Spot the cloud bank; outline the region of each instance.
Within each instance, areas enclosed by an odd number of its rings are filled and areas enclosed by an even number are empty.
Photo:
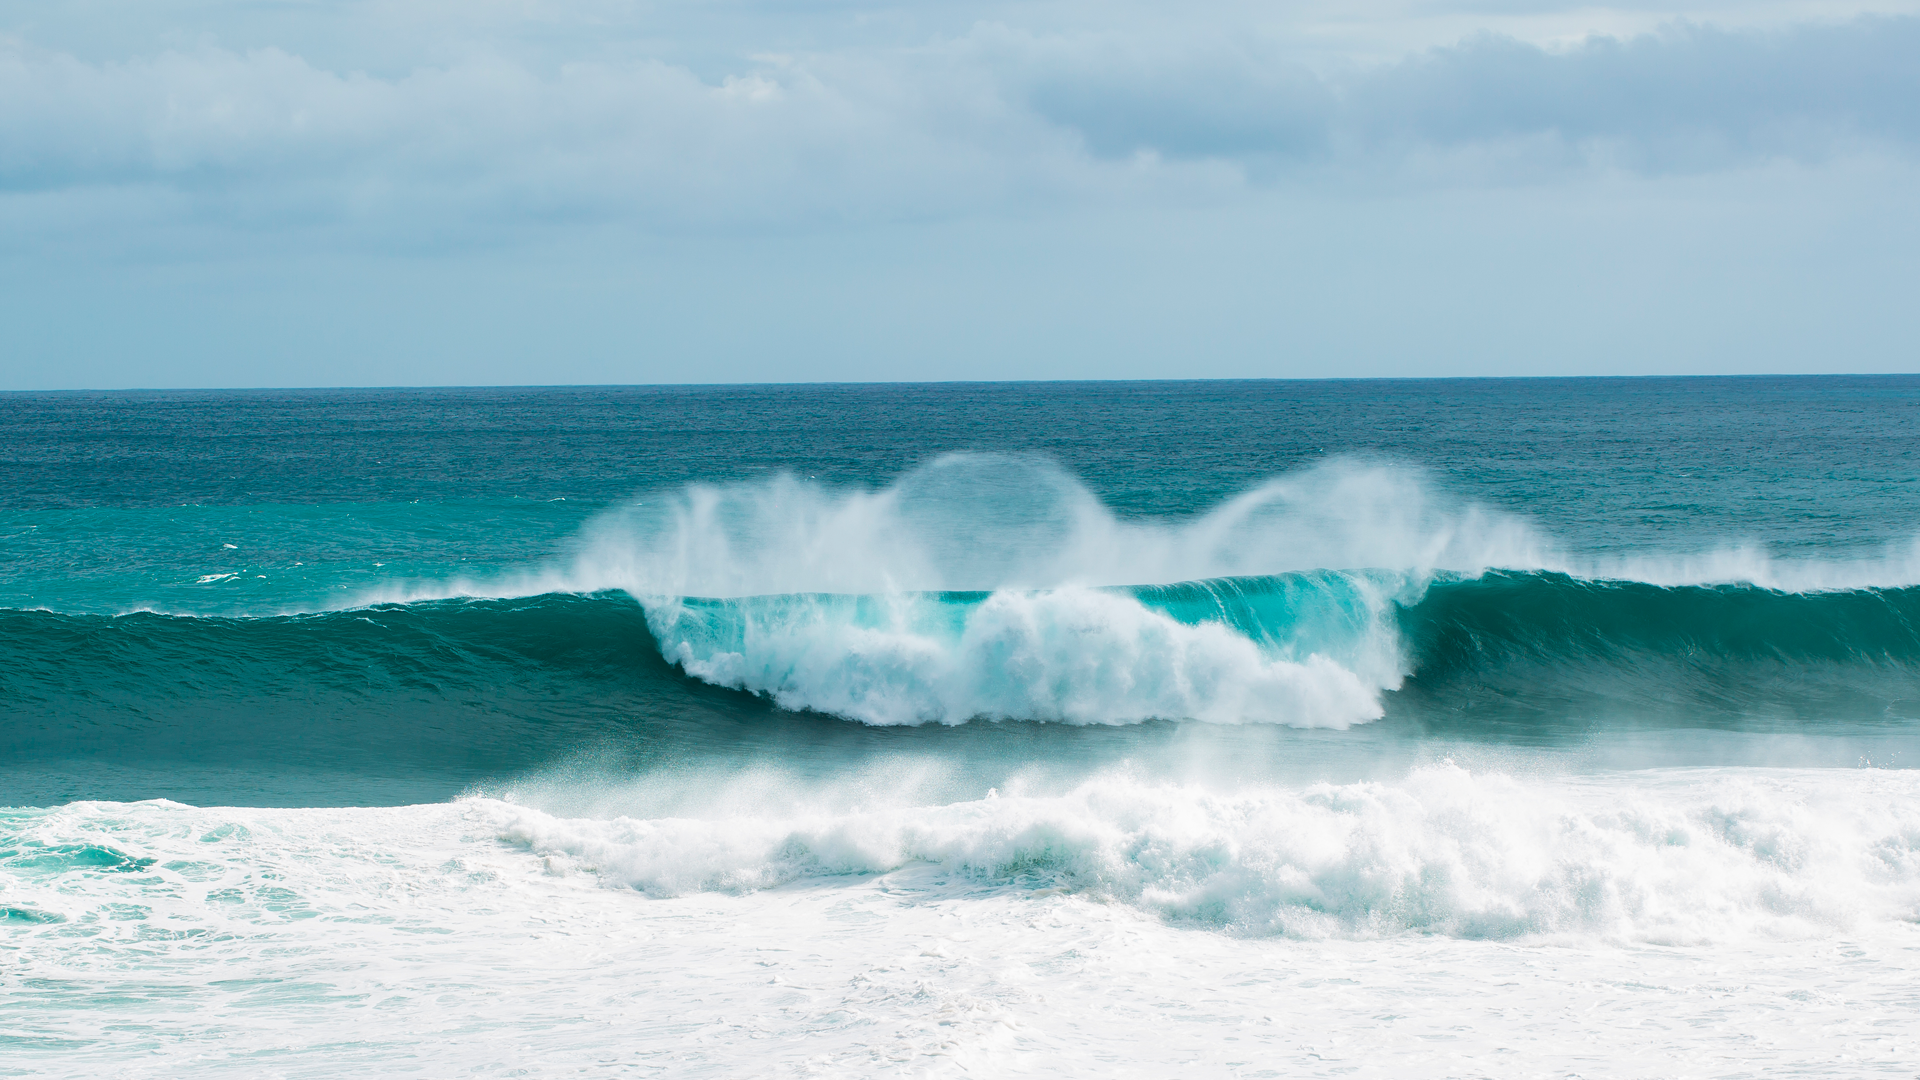
[[[0,389],[33,387],[1912,370],[1920,250],[1920,0],[932,0],[0,0]]]
[[[0,198],[57,194],[104,199],[163,194],[172,213],[241,228],[383,219],[458,228],[615,217],[675,228],[889,220],[1145,199],[1203,204],[1277,186],[1403,189],[1466,184],[1532,184],[1602,172],[1692,174],[1786,162],[1813,166],[1853,154],[1911,156],[1920,144],[1920,17],[1868,15],[1838,23],[1735,30],[1680,23],[1626,39],[1596,35],[1554,47],[1487,32],[1376,64],[1305,62],[1274,41],[1221,33],[1168,39],[1105,32],[1035,31],[992,21],[922,42],[757,55],[709,72],[647,54],[538,62],[479,47],[456,59],[383,73],[316,61],[282,46],[236,49],[206,43],[93,60],[16,35],[0,44]]]

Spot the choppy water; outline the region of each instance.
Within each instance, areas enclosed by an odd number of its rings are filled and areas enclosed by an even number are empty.
[[[1904,1072],[1920,992],[1920,574],[1920,378],[1776,378],[10,395],[0,401],[0,805],[0,934],[7,950],[0,1066],[31,1075],[565,1072],[1145,1075],[1627,1075]]]

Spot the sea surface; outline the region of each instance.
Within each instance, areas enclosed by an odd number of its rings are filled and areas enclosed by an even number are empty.
[[[1551,1077],[1915,1076],[1920,1038],[1920,376],[1916,377],[1094,383],[0,394],[0,1077],[620,1076]]]

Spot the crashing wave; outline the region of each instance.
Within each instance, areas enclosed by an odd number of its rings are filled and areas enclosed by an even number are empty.
[[[654,895],[763,889],[810,877],[888,873],[918,864],[992,884],[1067,890],[1144,907],[1168,919],[1252,934],[1315,938],[1423,933],[1475,938],[1584,934],[1667,943],[1832,933],[1860,922],[1920,918],[1920,805],[1912,772],[1849,771],[1748,776],[1688,771],[1604,782],[1533,782],[1444,765],[1418,770],[1404,780],[1234,792],[1100,777],[1062,794],[994,797],[949,805],[700,817],[569,819],[505,803],[483,804],[503,838]]]

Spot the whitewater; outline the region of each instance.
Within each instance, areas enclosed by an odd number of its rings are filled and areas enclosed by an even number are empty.
[[[1920,385],[1888,378],[393,392],[9,397],[0,631],[0,1074],[30,1076],[636,1075],[1535,1076],[1911,1075],[1920,981],[1920,506],[1903,430]]]

